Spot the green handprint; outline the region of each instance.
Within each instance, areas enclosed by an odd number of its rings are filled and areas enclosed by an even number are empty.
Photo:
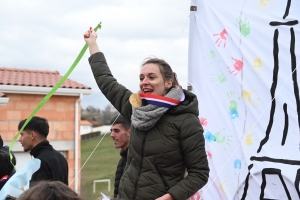
[[[215,83],[216,86],[220,84],[222,84],[226,82],[227,82],[227,80],[226,76],[222,73],[220,74],[211,74],[211,80],[214,84]]]
[[[213,135],[215,136],[215,141],[218,143],[223,143],[225,141],[226,137],[227,136],[222,135],[221,132],[217,132]]]
[[[247,19],[246,17],[244,21],[240,18],[242,17],[239,17],[235,20],[237,20],[238,26],[238,27],[240,31],[244,37],[248,36],[250,33],[249,20],[247,23]]]

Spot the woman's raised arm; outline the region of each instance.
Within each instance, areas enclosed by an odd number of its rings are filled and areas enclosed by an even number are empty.
[[[84,39],[88,45],[90,53],[90,55],[93,55],[95,53],[100,52],[98,45],[96,41],[97,37],[97,33],[94,31],[92,27],[90,27],[90,29],[84,33]]]

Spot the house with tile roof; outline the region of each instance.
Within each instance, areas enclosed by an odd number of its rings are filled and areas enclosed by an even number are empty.
[[[88,133],[89,133],[93,130],[92,129],[93,124],[87,120],[81,120],[80,123],[80,134],[82,135]]]
[[[92,93],[91,88],[68,78],[54,94],[37,113],[36,116],[44,117],[48,120],[50,128],[48,139],[54,148],[63,154],[67,159],[69,166],[69,183],[74,182],[69,186],[79,193],[80,185],[80,174],[78,174],[80,166],[80,115],[81,109],[80,102],[84,95],[88,95]],[[9,145],[13,138],[18,133],[18,125],[19,121],[28,118],[39,103],[45,96],[62,77],[57,71],[35,70],[23,69],[0,67],[0,134],[4,141],[5,145]],[[12,149],[17,159],[17,169],[23,166],[27,161],[31,159],[29,152],[23,152],[23,149],[18,140]]]

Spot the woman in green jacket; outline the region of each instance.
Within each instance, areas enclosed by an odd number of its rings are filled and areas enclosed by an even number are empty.
[[[203,129],[199,122],[198,102],[196,96],[190,92],[182,89],[178,86],[175,75],[170,67],[164,60],[158,59],[148,59],[143,63],[140,74],[140,94],[134,94],[122,85],[118,83],[111,73],[104,56],[100,51],[96,41],[97,35],[91,27],[83,36],[88,45],[91,55],[89,60],[94,76],[99,88],[106,97],[122,115],[132,122],[130,141],[126,167],[119,186],[119,198],[127,200],[184,200],[190,197],[207,183],[208,179],[209,170],[205,148],[203,133]],[[189,174],[184,178],[185,168]]]

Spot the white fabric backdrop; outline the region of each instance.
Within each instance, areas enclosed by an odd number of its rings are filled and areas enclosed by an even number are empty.
[[[250,1],[224,0],[191,0],[191,5],[197,7],[197,11],[191,11],[190,20],[189,65],[188,80],[193,92],[198,96],[200,115],[200,121],[204,128],[204,134],[210,169],[210,175],[208,184],[190,199],[218,200],[223,199],[299,199],[300,159],[300,140],[299,136],[300,104],[298,89],[299,75],[299,70],[294,70],[299,67],[300,49],[300,0],[255,0]],[[272,103],[272,97],[276,98]]]

